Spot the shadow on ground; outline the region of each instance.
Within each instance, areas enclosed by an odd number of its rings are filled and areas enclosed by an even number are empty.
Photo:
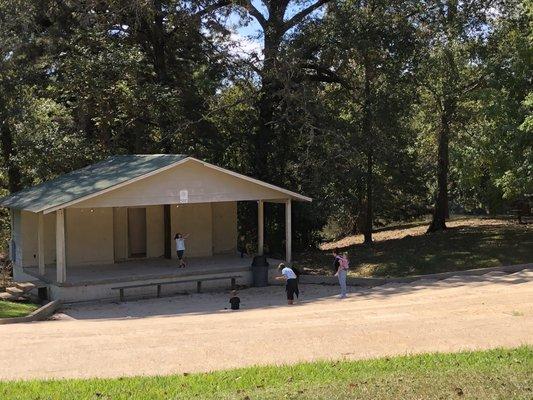
[[[462,223],[445,231],[426,235],[412,236],[375,242],[371,247],[359,244],[342,248],[343,251],[348,251],[352,268],[349,274],[354,276],[397,277],[481,268],[527,263],[533,261],[533,227],[503,221],[500,225],[480,221],[476,224]],[[297,260],[310,274],[332,274],[332,258],[329,251],[316,251],[297,255]]]
[[[229,297],[227,292],[216,292],[196,294],[185,294],[153,299],[134,300],[123,302],[83,304],[66,307],[62,312],[62,319],[93,320],[126,319],[184,315],[193,315],[227,313],[245,313],[249,310],[287,308],[283,286],[270,286],[263,288],[250,288],[239,291],[242,309],[238,311],[227,310]],[[370,299],[376,299],[410,294],[422,291],[428,291],[427,296],[433,295],[429,291],[435,291],[457,288],[463,286],[469,286],[474,290],[482,290],[483,286],[492,284],[505,285],[517,285],[533,281],[533,271],[529,269],[508,275],[498,272],[492,272],[488,274],[479,276],[458,276],[438,281],[436,280],[422,279],[411,283],[389,284],[370,288],[356,287],[350,287],[350,297],[346,300],[337,300],[338,286],[305,284],[301,286],[300,303],[292,307],[300,307],[308,303],[339,301],[354,301]]]

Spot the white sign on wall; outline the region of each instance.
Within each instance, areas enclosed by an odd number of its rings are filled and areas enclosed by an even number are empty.
[[[189,190],[180,190],[179,193],[180,203],[184,204],[189,202],[188,191]]]

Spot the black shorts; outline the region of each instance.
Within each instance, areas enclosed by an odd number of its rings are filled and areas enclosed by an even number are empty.
[[[287,300],[294,300],[294,296],[295,294],[298,299],[299,293],[297,279],[288,279],[286,283],[286,286]]]
[[[177,256],[179,260],[182,260],[183,259],[184,251],[185,250],[178,250],[177,252]]]

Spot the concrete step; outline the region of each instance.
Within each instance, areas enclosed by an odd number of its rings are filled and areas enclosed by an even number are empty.
[[[6,290],[6,292],[11,294],[17,297],[23,296],[25,292],[22,290],[16,287],[7,287]]]
[[[26,293],[27,293],[36,288],[36,285],[30,282],[19,282],[21,283],[16,283],[16,287]]]
[[[1,292],[0,295],[0,301],[12,301],[14,302],[19,301],[26,301],[28,300],[24,297],[17,296],[7,292]]]
[[[7,292],[1,292],[0,295],[0,300],[11,301],[16,299],[17,298],[13,295]]]

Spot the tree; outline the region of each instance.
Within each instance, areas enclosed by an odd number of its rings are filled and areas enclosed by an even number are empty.
[[[340,82],[339,89],[347,92],[345,96],[337,92],[353,110],[349,114],[353,115],[354,121],[351,144],[355,147],[351,152],[357,152],[360,147],[365,158],[364,175],[365,195],[363,204],[359,204],[359,229],[364,233],[365,243],[372,244],[372,231],[374,216],[374,173],[376,161],[380,163],[393,159],[392,152],[398,152],[398,148],[391,147],[390,143],[399,143],[393,138],[399,134],[405,134],[401,120],[401,113],[408,113],[409,102],[406,87],[410,80],[411,71],[410,63],[415,44],[414,28],[409,18],[400,16],[412,7],[412,3],[407,1],[393,3],[379,0],[361,1],[340,1],[331,6],[320,35],[325,43],[317,47],[316,58],[320,60],[318,64],[336,66],[327,70]]]
[[[259,94],[257,104],[258,116],[257,127],[254,139],[254,162],[255,168],[254,173],[258,178],[278,182],[283,181],[282,177],[276,176],[272,171],[283,170],[284,164],[278,167],[274,165],[276,136],[283,135],[280,128],[279,116],[283,101],[282,95],[284,83],[280,75],[286,66],[282,61],[283,46],[286,42],[290,31],[296,29],[316,11],[329,2],[329,0],[304,1],[276,0],[262,0],[262,8],[266,9],[267,15],[263,14],[257,6],[250,0],[233,2],[237,7],[259,23],[262,29],[263,49],[263,60],[261,66],[255,67],[260,79]],[[289,10],[295,8],[299,9],[291,16],[287,16]]]
[[[214,38],[226,34],[221,30],[216,28],[217,12],[225,4],[215,1],[190,2],[175,0],[145,2],[136,0],[105,3],[98,1],[62,3],[60,7],[50,7],[46,15],[49,25],[53,28],[50,39],[54,44],[57,59],[54,66],[55,94],[62,101],[67,100],[77,123],[89,137],[104,148],[104,152],[180,152],[205,157],[211,155],[208,149],[217,134],[206,117],[210,102],[228,72],[225,53],[213,43]],[[211,29],[204,29],[208,24]]]
[[[35,34],[37,29],[32,18],[34,9],[27,1],[17,1],[13,2],[1,1],[0,6],[0,138],[3,164],[7,177],[7,186],[11,192],[22,189],[22,172],[20,166],[17,162],[18,152],[15,140],[15,126],[17,118],[22,114],[23,104],[26,99],[24,89],[28,83],[35,80],[39,74],[34,65],[39,53]],[[13,19],[16,14],[17,20]]]
[[[469,117],[458,132],[458,138],[450,147],[452,165],[451,174],[455,182],[453,195],[455,202],[470,210],[476,209],[491,213],[503,213],[516,200],[521,200],[524,195],[533,192],[533,139],[530,114],[532,105],[530,84],[531,42],[527,35],[531,21],[527,13],[528,3],[511,1],[504,4],[500,9],[499,17],[492,25],[493,31],[487,39],[487,51],[481,54],[481,61],[487,70],[485,85],[469,95],[463,106]]]
[[[428,232],[446,229],[446,220],[448,213],[449,143],[455,126],[458,122],[460,102],[484,82],[486,73],[479,63],[479,52],[484,48],[486,31],[490,29],[488,16],[494,1],[488,0],[483,1],[473,0],[459,2],[458,0],[434,1],[421,1],[422,10],[418,15],[421,36],[427,45],[420,52],[421,58],[420,62],[421,68],[418,77],[421,90],[427,92],[432,103],[431,107],[437,119],[436,125],[437,147],[437,186],[433,216]]]

